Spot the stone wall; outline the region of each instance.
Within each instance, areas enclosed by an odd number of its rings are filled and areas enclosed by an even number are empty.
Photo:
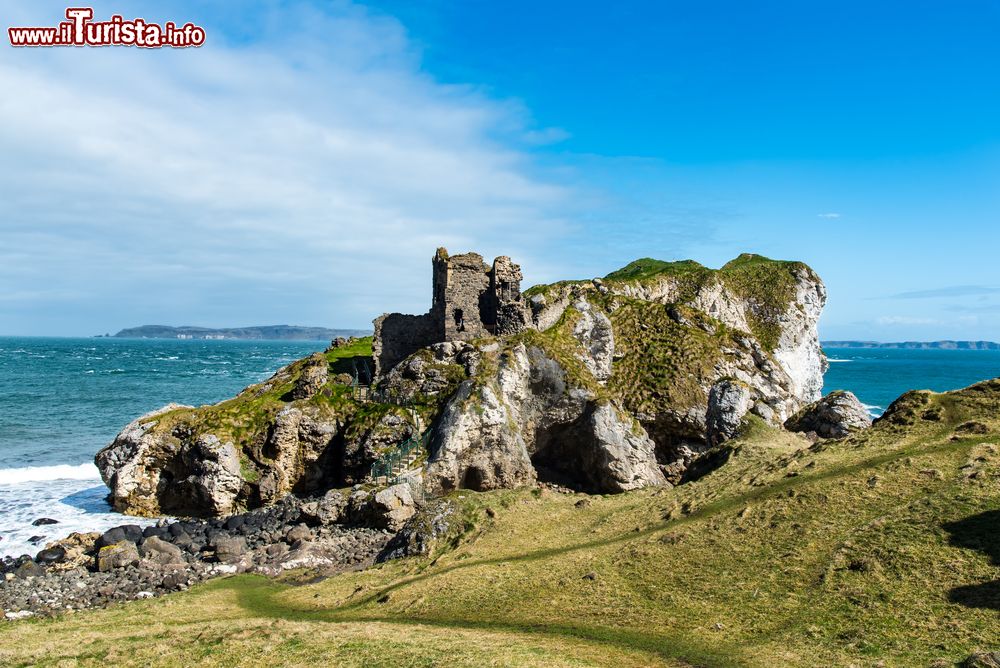
[[[395,313],[382,315],[374,321],[373,355],[375,367],[375,373],[377,377],[386,373],[401,361],[418,350],[443,340],[444,333],[440,318],[434,317],[434,311],[420,316]]]
[[[437,343],[449,341],[467,341],[495,334],[509,335],[524,329],[530,321],[530,313],[523,301],[520,290],[521,272],[519,266],[506,256],[497,257],[490,268],[479,254],[471,253],[449,256],[446,249],[439,247],[433,259],[433,298],[431,310],[423,316],[386,314],[375,320],[374,355],[377,376],[384,376],[398,363],[421,348]]]
[[[481,256],[475,253],[462,254],[448,258],[444,298],[444,341],[466,341],[491,334],[495,323],[495,307],[491,302],[489,293],[490,279],[489,269]]]

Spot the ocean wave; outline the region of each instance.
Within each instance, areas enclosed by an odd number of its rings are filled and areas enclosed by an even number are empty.
[[[100,474],[96,466],[92,462],[79,465],[61,465],[0,469],[0,485],[11,485],[32,482],[62,480],[100,480]]]
[[[847,359],[827,358],[827,361],[831,363],[846,363],[851,362],[854,360]]]

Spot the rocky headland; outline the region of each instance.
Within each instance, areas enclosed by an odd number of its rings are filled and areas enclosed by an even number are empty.
[[[9,617],[98,605],[174,591],[211,576],[240,572],[277,573],[303,568],[332,573],[427,550],[451,531],[447,498],[455,490],[481,491],[539,485],[575,493],[618,493],[653,486],[683,485],[726,462],[729,441],[753,424],[810,432],[813,438],[842,438],[871,424],[851,394],[820,398],[825,363],[815,328],[827,296],[822,280],[806,265],[744,254],[716,271],[692,262],[640,260],[601,279],[561,282],[520,291],[520,268],[505,257],[488,266],[477,254],[451,256],[440,248],[434,259],[433,304],[425,316],[385,315],[375,321],[375,338],[335,340],[329,349],[293,363],[227,401],[204,407],[169,405],[134,420],[95,457],[116,511],[144,517],[175,517],[144,529],[128,524],[100,535],[75,535],[47,546],[36,556],[4,561],[0,603]]]

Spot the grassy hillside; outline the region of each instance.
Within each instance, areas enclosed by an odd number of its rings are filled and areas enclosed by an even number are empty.
[[[1000,454],[1000,380],[948,394],[912,393],[899,402],[888,420],[849,440],[811,446],[802,438],[751,423],[728,464],[698,481],[680,487],[592,497],[531,490],[454,495],[467,517],[462,540],[428,558],[412,558],[299,586],[246,576],[218,580],[178,595],[114,608],[0,626],[0,665],[155,665],[542,666],[642,665],[655,666],[910,666],[953,665],[976,649],[1000,649]]]

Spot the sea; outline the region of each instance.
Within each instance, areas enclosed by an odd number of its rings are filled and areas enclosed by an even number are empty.
[[[46,543],[75,531],[99,531],[125,523],[147,523],[113,513],[106,500],[108,492],[93,461],[95,453],[114,438],[120,429],[138,416],[172,402],[197,406],[219,402],[266,378],[282,366],[326,347],[326,341],[179,340],[99,338],[0,338],[0,557],[36,553]],[[35,526],[35,521],[45,518],[58,523]]]
[[[145,523],[113,513],[106,500],[107,491],[93,463],[94,454],[133,419],[172,401],[196,406],[225,400],[249,385],[266,379],[281,366],[326,347],[323,341],[168,340],[103,338],[0,338],[0,557],[35,553],[48,542],[76,531],[95,531],[126,523]],[[854,392],[876,417],[898,396],[911,388],[947,391],[1000,375],[1000,351],[918,350],[826,348],[830,364],[823,393],[842,388]],[[36,525],[43,517],[57,523]]]

